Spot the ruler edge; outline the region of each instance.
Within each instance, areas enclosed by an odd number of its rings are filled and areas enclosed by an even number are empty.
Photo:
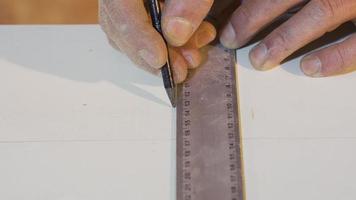
[[[239,144],[240,162],[241,171],[240,171],[242,198],[242,200],[246,200],[247,199],[246,194],[245,167],[244,162],[243,141],[242,122],[241,118],[240,99],[240,95],[238,69],[239,66],[237,60],[237,51],[234,49],[229,49],[224,47],[220,44],[214,46],[218,46],[221,48],[226,49],[230,51],[229,54],[232,54],[234,66],[231,70],[233,77],[231,78],[235,78],[235,84],[234,82],[235,90],[233,91],[235,94],[236,98],[234,98],[234,102],[233,106],[236,107],[237,113],[236,123],[238,126],[238,137],[236,137],[237,142],[235,144]]]
[[[241,161],[240,165],[241,169],[240,174],[241,182],[242,200],[247,200],[246,190],[246,186],[245,167],[244,163],[245,163],[243,148],[243,132],[241,120],[241,115],[240,104],[238,103],[240,99],[239,81],[238,68],[239,66],[237,62],[237,51],[232,49],[225,48],[219,43],[216,44],[210,45],[207,47],[216,47],[226,49],[230,51],[229,54],[233,55],[234,68],[233,66],[232,71],[233,78],[235,78],[235,88],[234,92],[236,96],[234,100],[234,105],[237,111],[237,117],[236,121],[239,127],[238,128],[239,133],[235,140],[239,140],[235,143],[239,145],[240,161]],[[184,178],[179,175],[183,172],[178,166],[178,159],[181,152],[178,151],[178,144],[183,144],[182,137],[178,137],[178,127],[182,122],[183,118],[176,116],[176,173],[176,179],[175,184],[176,185],[175,192],[176,190],[175,200],[178,200],[179,195],[182,187],[177,183]],[[181,100],[182,96],[177,96],[178,103],[177,104],[176,113],[177,115],[182,107],[177,105],[182,102],[178,100]],[[184,82],[179,84],[177,88],[177,94],[182,94],[183,86]]]
[[[238,69],[239,69],[239,65],[237,61],[237,50],[235,49],[236,50],[231,50],[233,54],[234,62],[234,77],[236,81],[235,82],[235,89],[236,97],[234,101],[237,102],[233,105],[237,106],[237,119],[236,119],[239,126],[238,128],[239,130],[239,146],[240,150],[241,166],[241,174],[242,192],[243,198],[241,199],[245,200],[247,199],[246,186],[245,166],[244,152],[243,143],[243,132],[241,116],[241,104],[239,103],[241,98],[240,97],[240,85]]]

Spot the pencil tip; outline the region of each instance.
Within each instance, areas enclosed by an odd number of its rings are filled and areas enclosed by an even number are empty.
[[[176,106],[176,92],[174,88],[170,88],[166,89],[166,91],[172,106],[175,108]]]

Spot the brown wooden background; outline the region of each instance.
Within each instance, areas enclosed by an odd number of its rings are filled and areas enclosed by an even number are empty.
[[[0,24],[90,24],[97,23],[97,15],[98,5],[97,0],[0,0]]]

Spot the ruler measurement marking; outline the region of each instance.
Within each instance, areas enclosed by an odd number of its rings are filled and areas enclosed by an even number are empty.
[[[229,160],[230,179],[231,184],[230,189],[232,195],[231,200],[237,200],[238,185],[237,168],[238,170],[237,149],[238,147],[236,138],[238,137],[236,134],[237,129],[236,125],[237,121],[235,117],[234,116],[234,89],[235,89],[233,81],[234,81],[234,76],[235,70],[234,70],[229,66],[225,66],[225,80],[227,81],[225,85],[225,95],[227,98],[226,109],[227,124],[228,132],[227,137],[229,144]],[[229,65],[233,64],[235,63],[229,63]]]
[[[234,51],[224,49],[220,46],[214,46],[210,51],[208,61],[200,68],[196,70],[189,76],[187,81],[179,88],[179,97],[177,115],[177,120],[178,124],[177,131],[177,175],[177,200],[244,200],[243,188],[240,144],[238,118],[238,114]],[[227,144],[222,147],[221,144]]]
[[[191,102],[190,97],[191,93],[190,90],[190,86],[188,82],[187,82],[183,84],[183,96],[184,94],[183,101],[183,132],[184,130],[183,139],[183,145],[184,145],[183,149],[184,155],[182,161],[183,171],[182,169],[183,175],[182,188],[184,192],[183,199],[184,200],[191,200],[192,198],[192,185],[191,181],[192,177],[191,172],[191,128],[190,130],[191,123],[190,112],[191,114],[190,108]]]

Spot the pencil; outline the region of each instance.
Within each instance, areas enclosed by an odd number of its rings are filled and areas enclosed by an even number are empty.
[[[169,57],[168,55],[168,59],[165,65],[161,68],[161,72],[165,89],[168,96],[173,107],[176,107],[176,86],[174,82],[171,66],[170,65]],[[160,33],[167,45],[167,43],[164,38],[162,33],[161,20],[161,10],[160,5],[158,0],[149,0],[148,3],[149,10],[152,21],[152,24],[158,33]]]

